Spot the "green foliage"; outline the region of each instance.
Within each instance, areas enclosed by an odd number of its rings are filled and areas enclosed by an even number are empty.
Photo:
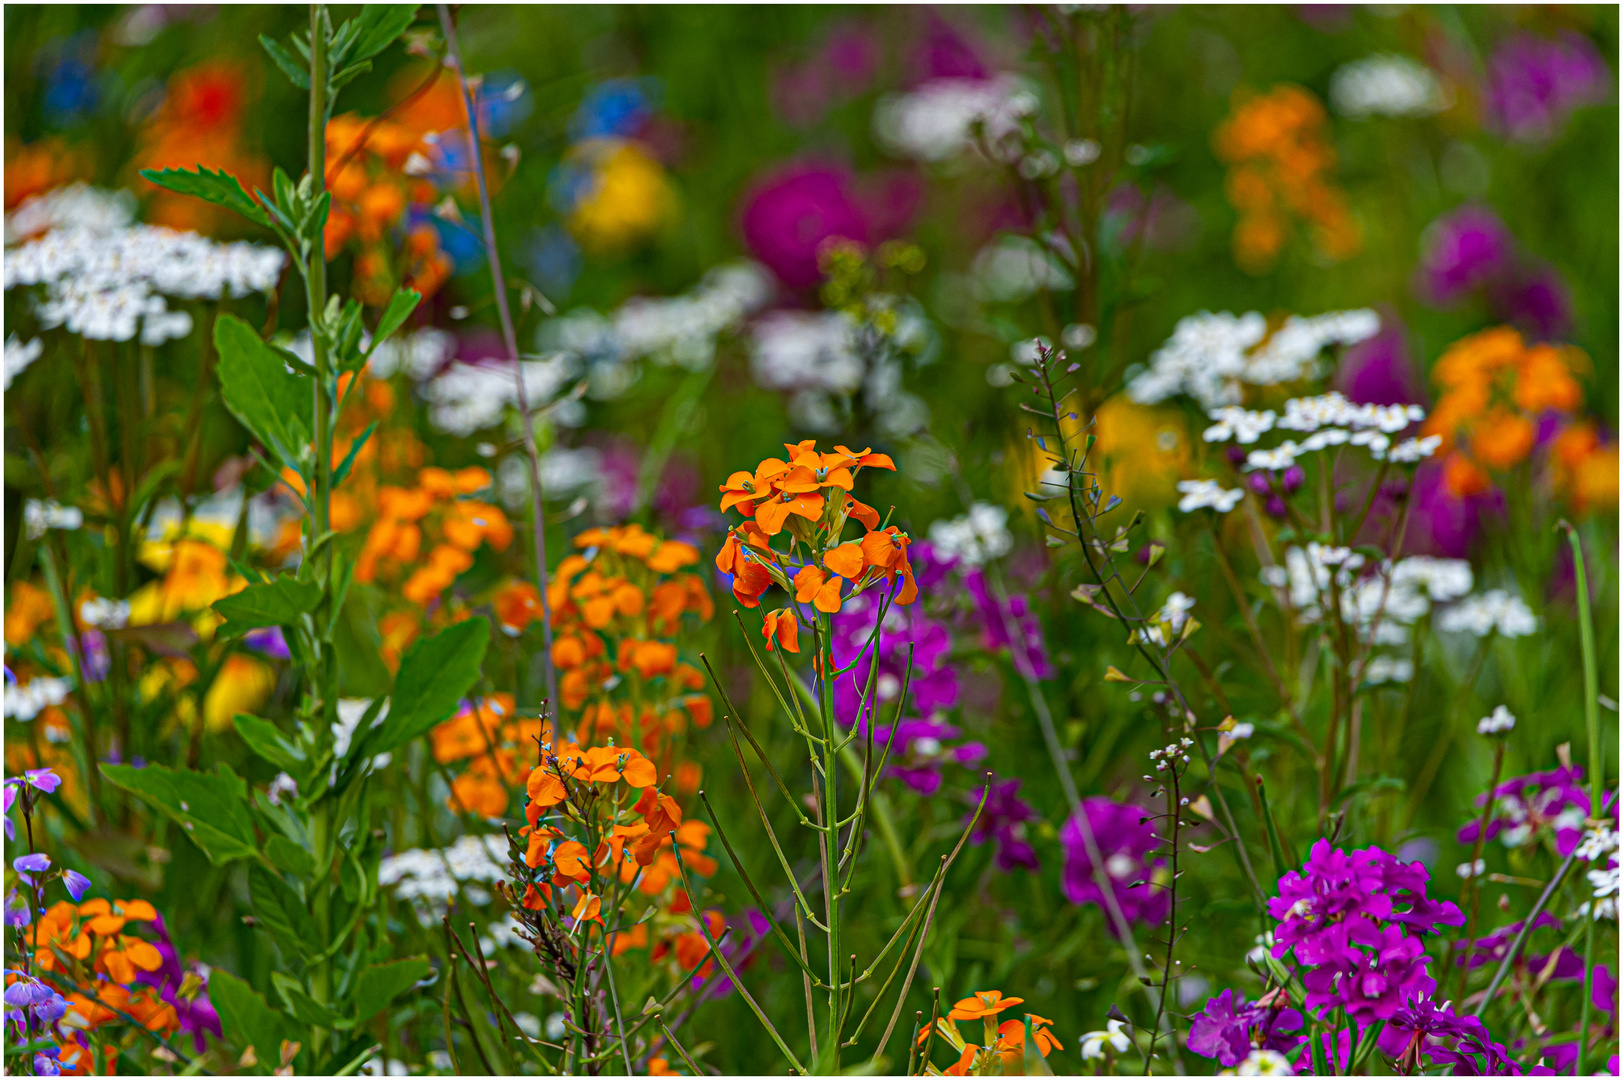
[[[304,450],[311,437],[309,414],[312,390],[309,380],[289,371],[282,354],[265,343],[254,329],[235,316],[223,315],[216,322],[214,337],[219,356],[219,376],[225,402],[238,419],[288,467],[301,472],[308,466]]]
[[[386,720],[357,738],[347,757],[351,762],[391,751],[428,733],[434,726],[450,717],[479,676],[490,634],[489,622],[481,616],[452,625],[431,637],[413,644],[404,654],[390,699],[390,710]]]
[[[215,171],[199,164],[195,172],[182,169],[142,170],[141,175],[150,182],[181,194],[191,195],[230,209],[255,224],[270,227],[272,222],[263,208],[250,197],[236,178],[223,170]]]
[[[241,591],[215,602],[214,609],[228,620],[216,631],[224,637],[237,636],[252,629],[275,626],[292,627],[303,616],[314,611],[321,601],[323,593],[319,585],[283,575],[270,582],[250,585]]]
[[[112,783],[146,800],[179,824],[216,866],[258,855],[252,821],[248,811],[247,790],[244,781],[224,762],[211,774],[153,764],[140,768],[130,765],[100,765],[101,774]]]

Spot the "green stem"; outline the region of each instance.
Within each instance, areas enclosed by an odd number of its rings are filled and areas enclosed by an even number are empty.
[[[1562,521],[1573,556],[1583,664],[1586,724],[1588,736],[1592,818],[1599,819],[1602,814],[1604,768],[1598,712],[1598,675],[1591,610],[1583,552],[1577,531],[1569,523]],[[1579,1075],[1585,1075],[1588,1052],[1594,961],[1595,931],[1595,914],[1592,909],[1586,917],[1583,990],[1580,1007],[1580,1031],[1575,1072]]]

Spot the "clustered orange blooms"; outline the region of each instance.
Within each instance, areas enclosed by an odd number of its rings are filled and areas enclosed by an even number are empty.
[[[390,86],[398,104],[383,116],[368,119],[352,113],[332,118],[326,129],[328,184],[333,203],[323,238],[329,259],[346,250],[354,251],[354,286],[356,295],[365,305],[382,306],[398,285],[414,289],[426,298],[436,293],[453,272],[453,259],[440,247],[438,230],[428,217],[443,188],[414,167],[434,151],[429,141],[442,132],[446,138],[466,140],[466,110],[455,78],[436,77],[423,88],[421,70],[411,69]],[[470,175],[455,177],[450,188],[467,188],[472,179]],[[419,84],[407,92],[406,83]]]
[[[1308,90],[1283,83],[1263,95],[1237,94],[1229,116],[1213,135],[1216,155],[1230,167],[1224,190],[1240,217],[1233,235],[1234,257],[1243,270],[1259,274],[1271,267],[1285,246],[1293,219],[1306,224],[1316,254],[1333,262],[1350,257],[1360,249],[1363,237],[1342,193],[1331,178],[1338,160],[1329,137],[1325,108]]]
[[[1019,1018],[998,1023],[999,1014],[1025,1001],[1017,997],[1004,997],[1001,991],[979,991],[957,1002],[946,1017],[938,1018],[935,1030],[927,1028],[919,1032],[918,1044],[922,1049],[928,1046],[933,1034],[960,1052],[959,1060],[938,1074],[952,1076],[979,1075],[999,1075],[1016,1072],[1025,1050],[1025,1022]],[[1053,1049],[1065,1049],[1049,1030],[1054,1021],[1032,1014],[1025,1014],[1031,1023],[1033,1035],[1042,1056],[1047,1057]],[[978,1020],[983,1022],[983,1044],[967,1042],[957,1028],[957,1022]]]
[[[559,673],[560,708],[579,717],[582,732],[588,736],[613,736],[674,771],[678,789],[689,792],[698,788],[697,764],[675,761],[670,739],[692,727],[706,728],[713,719],[712,701],[701,692],[705,681],[698,669],[680,659],[676,639],[684,615],[693,615],[700,624],[713,617],[713,604],[700,576],[685,569],[700,561],[697,549],[683,541],[663,539],[635,525],[586,529],[573,540],[576,550],[560,562],[547,587],[554,638],[551,657]],[[541,616],[540,592],[532,583],[512,581],[499,589],[493,602],[498,621],[508,633],[519,634]]]
[[[466,760],[469,764],[453,779],[447,805],[454,811],[494,818],[504,813],[510,803],[510,790],[522,786],[540,742],[551,740],[551,729],[540,718],[517,715],[513,694],[497,693],[464,707],[455,717],[437,726],[430,735],[435,760],[443,764]]]
[[[1448,348],[1433,367],[1432,378],[1443,392],[1425,421],[1424,434],[1441,436],[1446,483],[1453,494],[1462,497],[1484,493],[1492,486],[1490,472],[1505,472],[1529,460],[1536,447],[1539,422],[1550,412],[1570,416],[1581,407],[1584,395],[1577,376],[1588,370],[1588,358],[1573,346],[1547,343],[1529,344],[1511,327],[1496,327],[1465,337]],[[1567,422],[1551,447],[1550,460],[1556,482],[1576,508],[1617,505],[1618,445],[1602,445],[1592,422],[1579,420]]]
[[[735,471],[722,486],[721,510],[737,509],[747,521],[731,529],[716,559],[717,568],[733,576],[733,594],[745,607],[759,607],[761,597],[774,583],[793,595],[795,605],[810,603],[819,613],[836,614],[846,600],[882,580],[888,587],[902,581],[895,603],[912,604],[918,593],[907,554],[910,538],[895,526],[881,527],[877,511],[853,498],[856,475],[865,467],[896,469],[888,455],[836,446],[833,453],[818,453],[813,439],[796,444],[784,444],[789,459],[767,458],[753,471]],[[789,606],[766,613],[762,629],[768,647],[799,653],[799,607]],[[861,540],[842,540],[845,524],[854,518],[867,530]],[[772,539],[787,531],[791,539],[788,553],[773,548]],[[805,555],[798,564],[793,557],[801,546]]]
[[[8,213],[30,197],[43,194],[89,174],[92,166],[88,156],[55,137],[44,138],[32,143],[24,144],[14,136],[6,136],[4,162],[4,209]]]
[[[195,169],[202,166],[233,173],[247,190],[268,188],[269,170],[266,158],[245,148],[243,121],[252,95],[246,69],[232,61],[203,61],[171,77],[162,103],[140,132],[140,144],[133,159],[138,169]],[[203,200],[170,192],[140,180],[142,190],[153,192],[145,217],[149,222],[174,228],[206,232],[230,220],[230,215]]]
[[[23,931],[24,944],[33,949],[33,975],[51,985],[67,1000],[69,1012],[63,1024],[87,1033],[106,1025],[127,1023],[131,1018],[158,1034],[170,1036],[180,1028],[175,1006],[163,999],[157,987],[136,982],[140,973],[159,970],[163,958],[154,944],[125,931],[130,922],[153,922],[159,915],[147,900],[110,900],[98,898],[78,904],[63,900],[55,904]],[[63,1043],[61,1060],[65,1070],[80,1074],[90,1071],[89,1047],[76,1036],[72,1043]],[[117,1053],[109,1047],[104,1054]]]

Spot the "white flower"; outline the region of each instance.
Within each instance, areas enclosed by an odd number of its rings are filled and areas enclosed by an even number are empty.
[[[1425,411],[1417,405],[1394,404],[1390,405],[1354,404],[1341,393],[1333,391],[1313,397],[1292,399],[1286,402],[1284,415],[1278,422],[1279,428],[1307,433],[1328,426],[1346,427],[1356,431],[1374,430],[1389,435],[1399,432],[1411,424],[1425,418]],[[1363,445],[1371,441],[1366,438],[1357,443]]]
[[[30,499],[24,504],[24,522],[29,539],[39,539],[50,529],[73,531],[83,526],[83,514],[77,507],[60,505],[53,500],[42,501]]]
[[[1517,720],[1502,703],[1495,708],[1492,714],[1479,720],[1477,727],[1477,733],[1485,735],[1499,734],[1512,730]]]
[[[1086,1032],[1080,1039],[1080,1050],[1083,1060],[1096,1060],[1105,1058],[1106,1044],[1118,1054],[1126,1052],[1132,1043],[1123,1030],[1123,1021],[1112,1019],[1107,1021],[1107,1030]]]
[[[424,925],[432,925],[456,895],[459,882],[492,884],[505,878],[507,858],[506,844],[496,835],[477,836],[463,835],[447,848],[436,850],[412,849],[384,857],[379,864],[378,879],[380,885],[392,888],[398,898],[414,901]],[[469,900],[478,903],[490,903],[490,894],[482,889],[466,889]]]
[[[1242,444],[1254,444],[1260,435],[1272,429],[1277,418],[1274,411],[1253,412],[1237,406],[1226,406],[1209,411],[1210,418],[1216,422],[1202,433],[1205,442],[1221,442],[1233,439]]]
[[[359,725],[373,702],[369,699],[347,699],[341,698],[337,705],[338,719],[332,726],[334,741],[334,754],[340,760],[344,757],[357,734]],[[372,768],[380,769],[388,764],[392,756],[388,752],[374,756],[371,763]],[[390,703],[385,702],[371,725],[375,727],[387,717]]]
[[[1157,620],[1168,624],[1174,633],[1181,632],[1196,601],[1179,590],[1169,596],[1156,616]]]
[[[1604,859],[1618,851],[1619,843],[1618,834],[1611,829],[1609,822],[1602,822],[1598,828],[1588,830],[1574,853],[1577,858],[1592,862]]]
[[[933,522],[929,530],[930,541],[942,555],[956,560],[966,566],[977,566],[1008,553],[1013,547],[1013,538],[1007,528],[1008,511],[1003,507],[986,503],[975,503],[965,515],[950,520]]]
[[[1412,464],[1432,456],[1441,447],[1442,438],[1439,434],[1423,437],[1411,438],[1397,444],[1385,454],[1386,459],[1392,462],[1402,464]],[[1383,455],[1375,452],[1372,447],[1372,455],[1378,459]]]
[[[1513,638],[1530,635],[1537,630],[1537,619],[1520,597],[1499,588],[1478,595],[1470,596],[1444,611],[1437,620],[1437,628],[1444,633],[1468,633],[1482,638],[1495,630],[1504,637]]]
[[[1391,657],[1383,654],[1372,657],[1364,670],[1364,678],[1367,683],[1377,685],[1389,682],[1406,683],[1413,678],[1413,663],[1410,659]]]
[[[1456,868],[1457,876],[1463,879],[1478,877],[1485,871],[1486,864],[1484,859],[1479,858],[1472,862],[1461,863]]]
[[[107,234],[126,228],[134,221],[136,202],[133,193],[125,190],[112,191],[95,188],[83,183],[74,183],[27,199],[5,219],[5,241],[7,245],[60,228],[74,227],[98,234]]]
[[[1135,376],[1128,385],[1129,397],[1141,404],[1159,403],[1179,393],[1188,393],[1210,409],[1239,402],[1238,381],[1246,366],[1245,351],[1260,342],[1268,329],[1264,316],[1254,311],[1238,317],[1228,312],[1216,314],[1204,311],[1179,320],[1170,339],[1151,356],[1148,369]]]
[[[1255,1049],[1237,1065],[1235,1076],[1295,1076],[1295,1070],[1286,1056],[1271,1049]]]
[[[23,343],[17,334],[13,333],[7,339],[4,345],[3,378],[3,389],[9,389],[14,379],[39,358],[43,351],[43,340],[37,337]]]
[[[429,406],[429,423],[443,432],[461,437],[498,424],[517,403],[517,385],[512,365],[508,363],[470,364],[456,361],[425,385],[422,392]],[[532,408],[540,407],[557,398],[580,373],[579,361],[570,354],[557,353],[543,359],[520,361],[527,401]]]
[[[1336,112],[1353,119],[1362,119],[1376,115],[1408,117],[1428,116],[1445,110],[1451,103],[1451,96],[1431,69],[1408,57],[1391,54],[1376,54],[1343,65],[1331,77],[1329,92],[1330,101]]]
[[[409,333],[393,335],[378,346],[368,361],[368,372],[375,378],[388,378],[398,372],[403,372],[414,382],[423,382],[455,357],[456,339],[450,332],[437,328],[429,327]],[[370,346],[370,335],[363,334],[363,346]]]
[[[1587,877],[1593,889],[1593,906],[1594,918],[1598,920],[1604,918],[1617,919],[1617,899],[1619,888],[1619,866],[1613,865],[1606,868],[1588,871]]]
[[[1369,308],[1348,311],[1330,312],[1310,317],[1292,315],[1248,360],[1245,380],[1254,384],[1269,385],[1294,382],[1311,374],[1313,365],[1323,350],[1332,345],[1351,345],[1372,337],[1379,332],[1379,316]]]
[[[873,115],[873,131],[879,145],[893,156],[939,162],[959,155],[972,146],[972,124],[981,120],[987,142],[995,145],[1017,131],[1019,122],[1034,103],[1020,80],[1004,74],[990,80],[954,79],[933,79],[907,93],[887,96],[878,103]]]
[[[62,704],[73,686],[69,679],[46,676],[36,676],[27,683],[19,685],[8,681],[4,687],[3,706],[4,716],[10,719],[30,721],[36,718],[45,708]]]
[[[1200,509],[1213,509],[1220,513],[1228,513],[1243,499],[1243,489],[1225,489],[1215,480],[1179,481],[1176,488],[1184,494],[1178,505],[1179,511],[1187,513]]]
[[[1253,450],[1248,453],[1246,463],[1246,470],[1257,470],[1282,471],[1292,466],[1297,455],[1303,448],[1290,439],[1273,448]]]
[[[1056,256],[1027,236],[1002,236],[981,248],[971,263],[970,284],[977,297],[990,302],[1018,302],[1040,291],[1067,289],[1073,285],[1072,276]]]
[[[87,625],[101,629],[118,629],[126,626],[130,613],[130,603],[126,600],[114,600],[98,597],[94,597],[83,602],[80,607],[80,617]]]
[[[286,797],[297,797],[298,790],[296,781],[287,772],[280,772],[267,787],[267,798],[272,805],[281,805],[282,799]]]

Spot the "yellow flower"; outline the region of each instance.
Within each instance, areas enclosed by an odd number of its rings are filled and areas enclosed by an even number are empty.
[[[569,218],[569,227],[586,248],[600,250],[622,249],[641,241],[664,225],[675,214],[675,194],[660,164],[638,145],[612,139],[591,139],[577,145],[568,155],[591,174]]]
[[[224,730],[230,726],[237,712],[252,712],[261,706],[275,688],[276,678],[274,670],[263,661],[241,654],[233,654],[226,659],[219,673],[206,694],[204,701],[204,718],[206,727],[212,731]]]
[[[1183,416],[1177,409],[1142,406],[1119,394],[1099,407],[1092,432],[1097,438],[1090,457],[1092,466],[1098,469],[1106,496],[1119,496],[1133,509],[1169,506],[1179,498],[1175,483],[1184,477],[1191,460],[1191,442]],[[1041,466],[1045,470],[1050,466],[1045,456]]]

